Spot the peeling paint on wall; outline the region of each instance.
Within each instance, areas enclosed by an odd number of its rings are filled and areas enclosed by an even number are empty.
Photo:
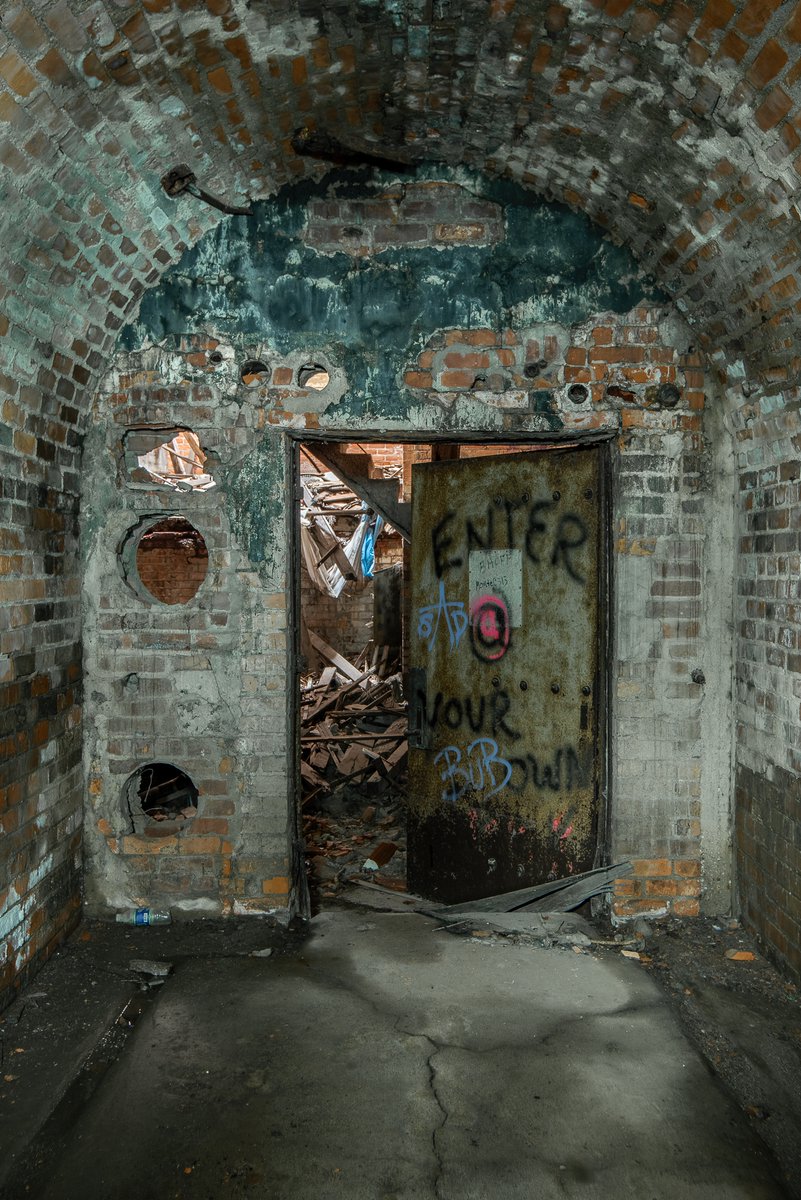
[[[252,562],[266,578],[272,573],[284,553],[285,487],[284,447],[277,439],[265,437],[250,454],[226,472],[223,484],[232,531]],[[276,535],[280,532],[280,556],[276,550]]]
[[[404,420],[413,400],[401,382],[405,363],[433,331],[440,328],[517,327],[541,322],[578,323],[601,311],[625,313],[642,301],[662,299],[626,249],[612,245],[588,219],[562,206],[534,200],[523,189],[460,171],[461,217],[476,211],[475,229],[488,219],[488,204],[504,209],[505,238],[485,244],[454,242],[454,223],[438,220],[436,192],[426,207],[425,188],[441,190],[444,171],[429,169],[416,174],[415,208],[409,216],[408,185],[385,175],[337,172],[318,185],[303,184],[284,189],[273,201],[256,204],[254,218],[233,217],[202,239],[143,301],[137,320],[123,331],[119,344],[128,349],[211,328],[240,344],[257,339],[283,354],[300,346],[326,353],[346,374],[348,388],[340,413],[342,420],[380,413]],[[385,247],[366,258],[353,257],[347,232],[358,231],[366,199],[385,208]],[[330,212],[332,229],[340,229],[344,252],[331,254],[331,234],[320,227],[316,248],[307,229],[310,203],[315,213]]]

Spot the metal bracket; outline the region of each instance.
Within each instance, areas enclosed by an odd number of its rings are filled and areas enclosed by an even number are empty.
[[[178,164],[167,172],[161,179],[161,186],[168,196],[175,198],[187,193],[204,202],[227,215],[234,215],[253,216],[253,209],[231,205],[214,196],[198,185],[195,174],[187,164]]]

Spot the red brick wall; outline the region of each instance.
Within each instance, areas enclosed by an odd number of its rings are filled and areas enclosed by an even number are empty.
[[[138,576],[145,589],[162,602],[168,604],[184,604],[194,596],[205,579],[208,568],[208,552],[201,536],[189,528],[179,529],[146,532],[140,539],[136,552],[136,565]]]
[[[317,633],[337,651],[353,662],[373,638],[373,586],[371,581],[364,581],[360,584],[348,583],[337,598],[322,593],[313,585],[303,564],[301,564],[301,610],[305,626]],[[379,536],[376,545],[376,571],[402,561],[402,541],[399,535],[387,536]],[[317,671],[328,664],[310,644],[304,641],[303,650],[309,670]]]

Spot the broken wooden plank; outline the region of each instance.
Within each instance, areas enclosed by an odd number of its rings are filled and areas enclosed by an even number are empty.
[[[592,871],[555,880],[513,891],[447,906],[441,906],[437,911],[443,914],[449,912],[509,912],[525,906],[529,907],[544,897],[552,897],[552,909],[558,912],[558,900],[557,893],[583,880],[597,878],[601,891],[616,878],[630,874],[633,869],[629,860],[606,867],[601,867]]]
[[[322,672],[316,687],[323,689],[327,689],[337,673],[335,666],[327,666]]]
[[[357,576],[353,563],[347,557],[341,545],[337,543],[328,550],[322,557],[318,559],[316,564],[318,568],[323,566],[327,563],[328,559],[333,557],[335,564],[343,576],[349,580],[355,580]]]
[[[398,745],[394,751],[383,760],[380,768],[372,775],[368,778],[367,782],[370,783],[379,781],[383,774],[388,775],[394,769],[400,771],[404,765],[408,752],[408,742],[404,736],[404,740]]]
[[[321,746],[313,751],[309,758],[309,762],[313,769],[320,773],[324,773],[330,763],[331,759],[330,753]]]
[[[308,636],[312,644],[325,658],[350,679],[355,682],[359,681],[363,677],[349,661],[331,647],[313,631],[309,629]]]
[[[327,444],[314,451],[318,458],[372,509],[381,515],[387,523],[391,524],[407,542],[411,541],[411,506],[399,500],[399,481],[395,479],[372,479],[354,474],[354,465],[347,462],[347,457],[331,444]]]
[[[345,881],[350,885],[355,885],[363,893],[346,891],[342,893],[342,898],[356,904],[365,904],[378,910],[387,909],[394,912],[412,913],[428,913],[431,907],[431,903],[418,896],[405,892],[399,892],[368,881],[356,878],[349,878]]]
[[[320,776],[307,762],[301,760],[300,765],[300,772],[302,778],[316,787],[328,787],[327,781]]]
[[[389,741],[393,743],[406,737],[405,732],[390,735],[386,730],[373,733],[367,733],[361,732],[357,733],[327,734],[302,734],[301,739],[302,744],[307,744],[335,742],[364,742]]]
[[[364,770],[367,766],[371,765],[362,750],[357,744],[352,744],[342,757],[340,764],[340,769],[343,774],[352,775],[360,771]]]
[[[526,912],[567,912],[609,888],[620,875],[630,873],[631,865],[627,864],[630,869],[624,872],[616,871],[601,871],[591,878],[576,879],[557,892],[521,906]]]

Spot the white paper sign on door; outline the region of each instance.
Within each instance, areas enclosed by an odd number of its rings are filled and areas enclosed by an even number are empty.
[[[510,627],[517,628],[523,625],[522,553],[520,549],[475,550],[469,553],[469,606],[472,613],[476,601],[486,596],[497,597],[504,601],[509,614]]]

